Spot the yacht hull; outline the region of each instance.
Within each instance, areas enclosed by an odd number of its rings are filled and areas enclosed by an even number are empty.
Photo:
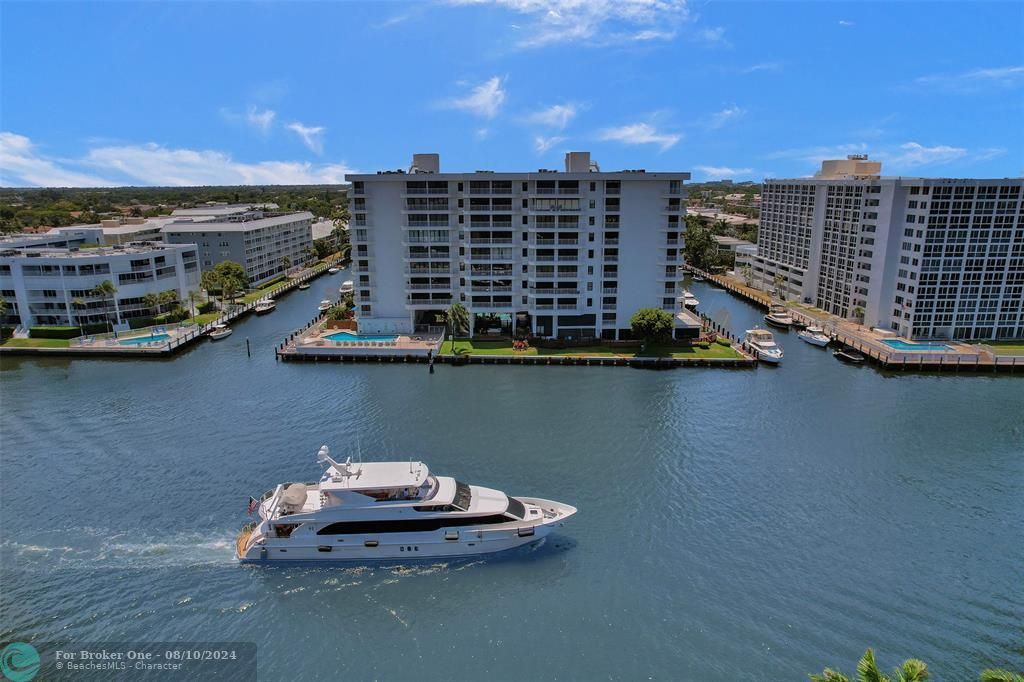
[[[304,537],[278,538],[262,535],[259,526],[251,524],[243,528],[236,541],[235,558],[242,563],[276,564],[285,563],[366,563],[468,557],[497,553],[525,546],[540,541],[577,511],[574,507],[544,499],[520,497],[520,501],[540,506],[544,511],[541,519],[530,519],[499,526],[463,527],[424,532],[336,535],[316,535]]]

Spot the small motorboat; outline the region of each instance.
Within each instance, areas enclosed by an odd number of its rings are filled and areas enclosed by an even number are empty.
[[[276,302],[270,298],[259,301],[256,305],[254,309],[257,315],[267,314],[273,311],[276,307]]]
[[[693,274],[691,278],[692,281],[701,282],[705,281],[705,278],[702,276],[697,274]]]
[[[345,280],[339,289],[339,293],[342,294],[350,293],[354,291],[354,282],[351,280]]]
[[[299,290],[306,290],[310,288],[311,288],[311,284],[307,281],[308,282],[302,282],[298,287]]]
[[[341,271],[339,267],[330,267],[327,272],[332,275],[337,273]]]
[[[851,349],[841,349],[833,352],[833,356],[840,361],[852,364],[861,364],[865,362],[866,358],[863,354]]]
[[[334,306],[333,302],[328,299],[323,299],[318,306],[319,311],[323,312],[328,310]]]
[[[214,341],[222,339],[232,334],[233,330],[226,324],[215,324],[208,333],[209,338]]]
[[[822,328],[815,326],[809,326],[797,333],[797,337],[810,344],[821,347],[827,346],[831,341],[830,337],[826,334]]]
[[[754,329],[747,330],[745,336],[744,341],[752,350],[758,359],[767,363],[776,364],[780,363],[784,355],[782,348],[777,345],[771,332],[767,330],[754,327]]]
[[[773,304],[770,309],[769,313],[764,316],[765,322],[773,326],[786,329],[793,325],[794,321],[788,309],[784,306],[780,304]]]

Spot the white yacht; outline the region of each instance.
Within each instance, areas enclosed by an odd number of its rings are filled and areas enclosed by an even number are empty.
[[[686,308],[695,309],[699,305],[699,301],[694,294],[693,295],[690,291],[684,290],[683,294],[676,300],[681,300]]]
[[[332,275],[337,273],[341,271],[339,267],[330,267],[327,272]]]
[[[276,302],[272,299],[268,298],[260,301],[255,305],[254,310],[257,315],[266,314],[272,312],[276,307]]]
[[[310,288],[311,284],[307,281],[306,281],[299,284],[298,287],[299,290],[306,290]]]
[[[793,325],[794,321],[790,312],[784,305],[778,304],[771,305],[769,313],[763,317],[767,323],[777,327],[788,328]]]
[[[344,294],[349,293],[354,291],[354,281],[350,280],[344,281],[339,289],[339,294]]]
[[[827,335],[821,327],[813,326],[809,326],[797,333],[797,337],[806,342],[816,346],[822,347],[826,346],[831,342],[831,338]]]
[[[509,496],[500,491],[463,483],[453,478],[433,475],[423,462],[336,462],[325,444],[318,453],[318,461],[327,468],[318,482],[308,483],[285,483],[265,492],[259,499],[250,498],[249,510],[258,514],[259,520],[244,526],[236,540],[236,558],[243,562],[371,561],[470,556],[507,550],[538,541],[577,512],[575,507],[545,499]]]
[[[333,307],[334,304],[328,299],[324,299],[319,303],[318,308],[319,311],[322,312],[326,311]]]
[[[769,330],[756,328],[747,330],[744,339],[745,343],[752,349],[759,360],[774,364],[780,363],[783,358],[783,349],[775,343],[772,333]]]
[[[219,340],[232,334],[233,330],[226,324],[215,324],[208,333],[209,338],[212,340]]]

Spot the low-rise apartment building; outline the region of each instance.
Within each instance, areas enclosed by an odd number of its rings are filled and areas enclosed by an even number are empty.
[[[222,261],[233,261],[243,265],[251,286],[257,286],[283,273],[290,267],[307,263],[314,259],[311,227],[313,216],[308,212],[272,212],[261,210],[232,211],[230,207],[224,207],[224,211],[219,215],[191,214],[179,216],[161,229],[167,243],[196,245],[202,270],[210,270]]]
[[[436,324],[451,303],[460,302],[468,309],[474,331],[530,332],[544,337],[630,339],[630,316],[641,307],[658,307],[676,313],[677,337],[696,335],[700,323],[679,304],[685,209],[683,185],[690,173],[631,170],[602,173],[586,151],[567,154],[565,172],[543,169],[535,173],[478,171],[469,173],[441,173],[437,154],[416,154],[409,172],[349,175],[352,254],[359,328],[368,332],[412,332],[417,326]]]
[[[7,239],[0,246],[0,293],[8,304],[3,323],[28,327],[36,325],[61,325],[74,326],[115,320],[123,326],[132,318],[150,316],[155,312],[144,301],[145,295],[175,290],[179,301],[187,300],[189,291],[199,288],[200,271],[196,249],[193,245],[170,245],[151,242],[143,242],[107,247],[83,248],[40,244],[38,238]],[[117,290],[112,300],[92,292],[104,280],[109,280]]]
[[[1022,216],[1024,178],[976,179],[881,177],[881,165],[859,155],[842,160],[824,162],[820,173],[812,178],[764,181],[757,253],[749,262],[754,286],[811,304],[839,317],[862,320],[865,325],[891,330],[912,339],[1008,339],[1024,337],[1024,220]]]

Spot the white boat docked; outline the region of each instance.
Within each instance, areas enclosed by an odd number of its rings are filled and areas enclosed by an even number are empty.
[[[754,327],[754,329],[746,330],[744,341],[751,348],[758,359],[762,361],[774,364],[780,363],[784,355],[782,348],[775,343],[773,334],[767,330]]]
[[[260,301],[255,305],[254,310],[257,315],[266,314],[272,312],[276,307],[276,302],[272,299],[268,298]]]
[[[333,302],[328,299],[324,299],[319,303],[318,308],[319,311],[322,312],[326,311],[333,307]]]
[[[682,302],[686,308],[695,309],[699,304],[699,300],[691,292],[684,290],[683,294],[677,297],[677,302]]]
[[[423,462],[338,462],[332,459],[326,445],[318,452],[318,461],[327,467],[318,482],[280,484],[257,499],[250,498],[249,511],[258,513],[259,520],[244,526],[236,540],[235,556],[241,562],[386,561],[475,556],[511,549],[539,541],[577,512],[576,507],[540,498],[509,496],[500,491],[464,483],[456,479],[432,474]]]
[[[327,272],[332,275],[337,273],[341,271],[339,267],[332,267],[328,268]]]
[[[794,321],[790,312],[785,306],[778,304],[772,304],[768,313],[764,317],[765,322],[771,325],[782,328],[788,328],[793,325]]]
[[[702,276],[697,274],[693,274],[691,278],[692,281],[701,282],[705,281],[705,278]]]
[[[826,334],[822,328],[814,326],[809,326],[797,333],[797,337],[806,342],[819,347],[825,347],[831,342],[831,338]]]
[[[306,290],[310,288],[311,288],[311,284],[307,281],[299,284],[297,288],[300,290]]]
[[[342,294],[350,293],[354,291],[354,281],[350,280],[345,280],[339,289],[339,293]]]
[[[208,333],[209,339],[216,341],[231,335],[233,331],[227,324],[215,324]]]

